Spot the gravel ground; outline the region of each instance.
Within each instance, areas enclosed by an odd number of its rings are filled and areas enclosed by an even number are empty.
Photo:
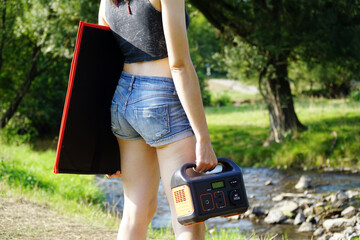
[[[116,239],[117,231],[87,225],[78,220],[62,215],[46,206],[37,203],[19,199],[9,198],[0,198],[0,239],[34,239],[38,240],[45,239],[49,239],[53,240],[60,239],[89,239],[93,240],[98,239]]]

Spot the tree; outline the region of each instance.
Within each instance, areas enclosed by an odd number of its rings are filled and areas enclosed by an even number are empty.
[[[49,76],[49,70],[57,68],[58,72],[52,74],[52,75],[68,73],[68,66],[63,62],[70,62],[75,43],[77,29],[80,19],[84,21],[91,19],[95,22],[99,1],[68,1],[30,0],[12,1],[2,0],[0,7],[1,30],[0,45],[0,91],[2,94],[0,98],[0,105],[3,110],[0,113],[0,129],[4,128],[16,112],[33,85],[38,81],[37,89],[43,89],[38,92],[45,92],[49,93],[51,98],[52,94],[57,93],[56,89],[47,90],[46,80],[51,80],[55,76]],[[37,115],[30,111],[36,102],[38,96],[34,96],[28,99],[29,106],[23,108],[23,114],[28,117],[33,117]],[[67,82],[67,77],[59,79],[55,77],[59,81]],[[35,111],[39,111],[41,107],[40,105]],[[60,110],[58,106],[53,106]]]
[[[359,1],[341,0],[326,0],[308,1],[286,0],[226,0],[209,2],[205,0],[189,0],[193,5],[201,11],[210,22],[224,34],[226,38],[232,40],[237,37],[247,44],[254,47],[256,52],[264,59],[258,67],[259,87],[269,110],[270,126],[270,133],[269,140],[278,142],[282,140],[286,135],[308,129],[299,120],[295,112],[288,74],[289,59],[295,59],[299,57],[307,61],[319,62],[336,60],[339,64],[346,59],[352,58],[356,60],[360,58],[359,35],[360,5]]]

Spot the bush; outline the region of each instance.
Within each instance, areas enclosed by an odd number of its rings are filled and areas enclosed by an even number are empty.
[[[27,143],[34,139],[38,136],[38,132],[36,128],[34,127],[31,120],[25,116],[21,115],[20,113],[16,113],[8,123],[6,127],[0,131],[0,142],[9,143],[9,144],[16,143],[18,144]]]
[[[355,101],[360,102],[360,89],[356,89],[352,91],[350,95],[350,98]]]
[[[231,97],[227,94],[225,93],[221,93],[223,94],[212,96],[211,95],[212,100],[211,102],[211,106],[215,106],[219,107],[226,106],[230,106],[232,105],[232,101]]]

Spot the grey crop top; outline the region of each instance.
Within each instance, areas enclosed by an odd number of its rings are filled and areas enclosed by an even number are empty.
[[[117,1],[117,7],[110,0],[106,0],[105,9],[105,13],[106,19],[118,43],[125,60],[125,63],[131,63],[149,61],[161,59],[168,57],[164,33],[163,28],[161,11],[159,11],[147,0],[130,0],[130,2],[126,2],[121,0]],[[186,26],[188,27],[190,19],[188,14],[185,9]]]

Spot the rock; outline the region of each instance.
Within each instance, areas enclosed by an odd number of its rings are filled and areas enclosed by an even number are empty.
[[[341,216],[349,218],[355,216],[356,212],[356,210],[353,206],[349,206],[349,207],[345,209],[341,212]]]
[[[355,197],[360,195],[360,192],[358,191],[353,190],[349,190],[344,193],[349,197],[347,198],[351,199]]]
[[[236,222],[240,219],[240,215],[235,215],[233,216],[227,217],[227,220],[234,222]]]
[[[353,227],[347,227],[343,232],[345,235],[346,236],[348,237],[355,233],[356,233],[356,229]]]
[[[271,209],[268,215],[264,220],[266,223],[270,224],[274,224],[279,223],[285,220],[286,218],[286,217],[280,209]]]
[[[314,231],[314,228],[312,224],[308,222],[303,222],[299,228],[298,231],[301,232],[305,232]]]
[[[301,207],[303,209],[310,207],[313,203],[312,204],[311,200],[307,199],[302,199],[304,198],[300,199],[298,202],[300,208]]]
[[[308,207],[310,208],[305,208],[303,212],[306,218],[307,217],[311,215],[314,214],[314,207]]]
[[[329,238],[329,240],[347,240],[345,236],[343,235],[345,234],[339,233],[334,233],[332,237]]]
[[[328,219],[323,222],[323,226],[326,230],[328,232],[339,232],[341,231],[352,222],[351,220],[344,218],[338,218],[336,219]]]
[[[317,224],[318,220],[319,220],[318,217],[314,216],[315,215],[311,215],[307,217],[309,218],[306,219],[306,222],[311,222],[309,223]]]
[[[294,221],[294,225],[298,225],[304,222],[305,222],[306,218],[305,220],[305,215],[301,212],[299,212],[296,216]]]
[[[326,205],[326,203],[324,202],[319,202],[315,204],[315,207],[325,207]]]
[[[360,234],[360,219],[358,219],[356,226],[355,224],[355,228]]]
[[[254,214],[250,214],[249,217],[250,220],[253,220],[257,218],[258,217]]]
[[[326,197],[325,198],[326,201],[329,202],[336,202],[336,195],[334,194],[332,194]]]
[[[346,202],[349,198],[347,194],[346,195],[344,191],[338,191],[337,193],[333,194],[330,195],[325,198],[326,200],[326,201],[334,203],[336,202],[340,202],[342,204]]]
[[[288,218],[286,220],[281,223],[286,224],[294,225],[292,224],[294,224],[294,219]]]
[[[274,197],[273,196],[272,201],[279,202],[277,201],[282,201],[284,199],[283,195],[278,195]]]
[[[302,176],[301,177],[298,182],[295,186],[296,189],[302,190],[307,189],[311,187],[311,178],[304,175]]]
[[[217,229],[216,231],[216,227],[212,228],[208,231],[210,235],[214,235],[212,234],[216,233]]]
[[[318,240],[328,240],[333,236],[330,234],[326,234],[317,239]]]
[[[269,181],[268,179],[265,183],[265,186],[272,185],[273,185],[273,183],[271,179]]]
[[[344,191],[340,191],[336,193],[336,196],[338,200],[341,200],[345,201],[349,199],[349,198]]]
[[[324,229],[321,227],[320,227],[314,231],[313,236],[318,237],[324,234]]]
[[[265,214],[265,212],[262,206],[255,206],[251,208],[251,212],[257,216],[259,217],[260,216],[264,216]]]
[[[298,209],[298,204],[296,202],[289,200],[285,200],[273,205],[275,206],[271,209],[280,209],[284,214],[287,213],[292,213],[296,210]]]

